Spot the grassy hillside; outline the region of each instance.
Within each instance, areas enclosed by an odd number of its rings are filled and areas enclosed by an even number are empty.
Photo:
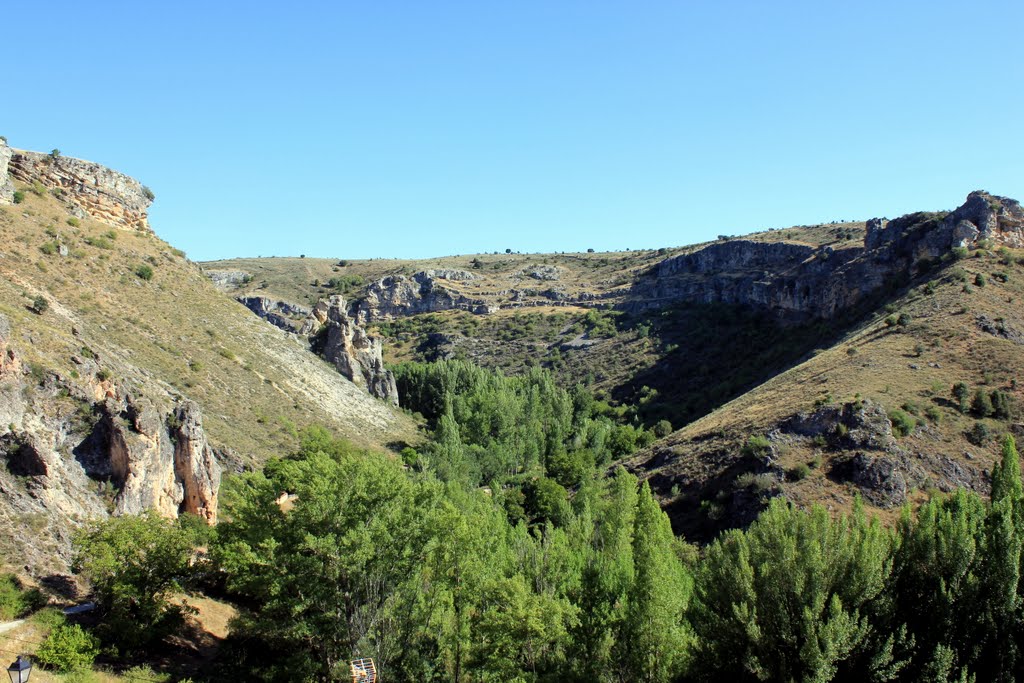
[[[852,450],[831,440],[781,437],[776,441],[777,464],[767,471],[743,451],[750,438],[770,434],[795,413],[867,399],[880,404],[892,420],[910,431],[903,436],[895,429],[896,447],[908,454],[906,464],[916,475],[906,477],[908,501],[921,501],[933,490],[950,491],[957,481],[987,491],[988,473],[998,454],[998,434],[1019,431],[1019,406],[1022,398],[1019,373],[1024,365],[1024,315],[1019,304],[1024,293],[1024,272],[1020,252],[1003,249],[998,252],[978,250],[921,277],[839,337],[815,349],[800,362],[675,433],[634,458],[631,466],[649,477],[667,505],[677,529],[702,538],[727,523],[740,498],[764,498],[781,492],[801,506],[820,501],[831,509],[848,509],[860,488],[845,480],[836,467]],[[1011,401],[1010,416],[982,416],[969,409],[964,414],[952,392],[954,384],[966,383],[970,395],[1000,391]]]
[[[103,377],[80,378],[100,388],[100,381],[150,383],[197,401],[204,411],[205,426],[215,444],[230,447],[242,461],[258,461],[292,446],[296,429],[314,423],[324,424],[357,443],[376,447],[393,440],[415,439],[415,425],[400,413],[365,394],[311,354],[300,343],[250,314],[244,307],[217,291],[185,255],[151,234],[115,229],[91,219],[74,219],[56,199],[25,189],[24,203],[0,208],[0,239],[6,245],[0,263],[0,311],[11,321],[14,347],[36,372],[54,371],[65,377],[77,377],[80,365],[73,358],[97,358]],[[50,307],[41,315],[30,310],[36,297],[46,298]]]

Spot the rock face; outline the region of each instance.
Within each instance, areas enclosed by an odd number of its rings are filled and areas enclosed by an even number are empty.
[[[318,302],[301,328],[301,333],[314,335],[314,349],[336,368],[344,376],[359,386],[363,387],[374,396],[398,405],[398,392],[393,374],[384,368],[379,340],[368,335],[363,327],[359,325],[348,315],[346,302],[342,296],[334,295]]]
[[[112,383],[63,377],[51,370],[33,374],[30,367],[22,362],[12,342],[12,325],[0,314],[0,462],[0,519],[6,518],[14,533],[27,533],[18,520],[34,520],[30,541],[26,545],[26,564],[41,572],[58,569],[69,560],[71,533],[81,522],[114,514],[135,514],[150,508],[169,518],[189,511],[214,524],[217,517],[217,499],[221,470],[217,457],[206,438],[197,404],[182,399],[169,409],[153,398],[156,388],[116,387]],[[98,367],[93,360],[77,358],[81,376],[93,377]]]
[[[913,213],[887,222],[877,218],[867,222],[864,246],[838,249],[780,242],[733,240],[715,243],[695,252],[670,258],[657,264],[632,290],[626,308],[640,309],[664,306],[675,301],[745,304],[771,310],[787,318],[829,318],[855,305],[884,286],[888,280],[911,274],[922,261],[938,259],[955,247],[977,246],[981,240],[989,240],[992,245],[1024,246],[1024,210],[1017,201],[978,191],[971,193],[963,205],[949,214]]]
[[[216,522],[220,469],[202,430],[201,416],[197,404],[185,400],[175,408],[171,420],[161,415],[148,399],[128,396],[122,404],[110,398],[103,406],[105,415],[101,427],[108,436],[111,474],[120,491],[115,500],[115,514],[136,514],[150,508],[167,517],[175,517],[182,512],[196,514],[211,524]]]
[[[461,281],[476,277],[466,271],[448,270],[427,270],[416,273],[410,277],[399,275],[386,277],[370,284],[365,298],[356,305],[355,320],[362,325],[375,321],[392,319],[417,314],[453,310],[463,310],[479,314],[492,312],[496,308],[481,300],[467,297],[444,286],[440,281],[444,280]]]
[[[203,270],[204,274],[211,280],[215,287],[223,291],[228,291],[247,283],[252,279],[252,275],[246,271],[234,270]]]
[[[285,331],[294,332],[303,324],[302,318],[310,316],[311,310],[306,307],[262,296],[243,296],[236,299],[254,313],[265,320]]]
[[[39,182],[82,216],[87,215],[116,227],[146,231],[150,231],[147,218],[147,211],[153,197],[136,179],[95,163],[69,157],[49,155],[15,149],[9,165],[10,176],[25,183]]]
[[[9,165],[12,155],[12,150],[1,137],[0,139],[0,204],[7,204],[13,202],[14,187],[9,174]]]

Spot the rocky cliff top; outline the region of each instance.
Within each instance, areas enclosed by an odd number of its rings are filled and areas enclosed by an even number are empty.
[[[88,216],[116,227],[150,232],[147,211],[153,199],[152,192],[134,178],[96,163],[65,156],[13,149],[0,140],[0,203],[10,203],[13,199],[14,188],[11,179],[30,184],[39,184],[67,205],[72,213],[80,218]]]

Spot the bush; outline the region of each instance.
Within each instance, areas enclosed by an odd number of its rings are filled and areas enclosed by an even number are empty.
[[[154,272],[152,267],[147,264],[142,264],[137,267],[134,272],[135,272],[136,276],[146,281],[150,281],[153,277]]]
[[[934,406],[929,406],[925,411],[925,416],[933,423],[937,424],[941,422],[942,414],[938,407]]]
[[[667,420],[663,419],[656,424],[654,428],[654,433],[657,437],[662,438],[671,434],[673,430],[671,422]]]
[[[910,434],[917,425],[917,421],[909,415],[901,410],[893,410],[888,416],[894,431],[900,436],[906,436]]]
[[[978,446],[982,446],[990,440],[991,436],[991,431],[985,423],[981,422],[976,422],[972,428],[967,434],[967,437],[970,442]]]
[[[37,295],[33,300],[31,306],[31,310],[37,314],[43,314],[49,309],[49,301],[43,295]]]
[[[952,392],[953,397],[957,399],[959,412],[966,414],[969,406],[968,399],[970,394],[968,385],[964,382],[959,382],[953,385]]]
[[[58,245],[54,242],[50,241],[52,242],[47,242],[40,246],[40,250],[43,254],[48,255],[53,255],[57,253],[58,249]]]
[[[0,621],[7,621],[24,616],[30,612],[41,607],[46,602],[45,597],[36,589],[30,589],[26,590],[14,574],[1,574],[0,579]]]
[[[155,200],[155,195],[153,191],[147,186],[143,186],[142,190],[143,196],[151,202]]]
[[[790,469],[787,473],[791,480],[796,481],[800,481],[809,476],[811,469],[809,465],[805,463],[800,463]]]
[[[758,458],[765,458],[771,454],[771,443],[767,437],[763,435],[751,435],[748,439],[742,450],[742,454]]]
[[[80,219],[73,217],[69,217],[66,221],[67,225],[74,227],[80,227]]]
[[[63,624],[54,627],[38,649],[35,655],[36,660],[42,664],[61,672],[67,672],[90,668],[99,652],[100,644],[97,638],[84,630],[78,625]]]
[[[173,632],[182,623],[183,609],[168,602],[171,593],[181,589],[180,583],[191,575],[192,536],[179,527],[150,512],[139,516],[124,516],[95,523],[74,538],[75,553],[74,568],[91,582],[103,620],[97,631],[102,630],[101,635],[119,648],[133,650]]]
[[[986,286],[987,280],[984,274],[978,273],[975,277],[974,283],[977,287],[981,288]]]
[[[23,203],[25,199],[25,193],[22,191],[15,191],[13,194],[13,203],[18,204]]]
[[[990,395],[980,388],[976,390],[971,402],[971,410],[977,417],[987,417],[993,415],[993,406]]]

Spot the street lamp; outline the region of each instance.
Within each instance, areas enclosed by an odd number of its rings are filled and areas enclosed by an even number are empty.
[[[10,677],[11,683],[28,683],[30,674],[32,669],[32,664],[30,659],[25,655],[18,655],[17,659],[6,669]]]

